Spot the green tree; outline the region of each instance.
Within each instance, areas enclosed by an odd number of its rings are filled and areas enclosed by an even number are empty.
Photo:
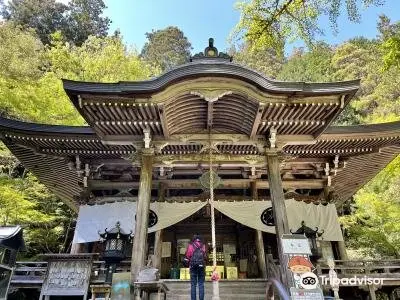
[[[320,25],[318,21],[321,16],[328,16],[332,27],[333,31],[337,31],[337,21],[342,5],[346,8],[349,20],[357,23],[360,19],[359,6],[367,7],[371,5],[380,5],[383,1],[377,0],[337,0],[331,1],[309,0],[252,0],[245,2],[240,2],[237,6],[241,13],[241,17],[239,22],[234,31],[234,35],[240,37],[244,36],[245,42],[250,42],[253,47],[271,47],[277,49],[282,49],[282,43],[300,39],[304,41],[307,45],[311,45],[316,39],[324,33],[324,29]]]
[[[51,42],[51,34],[57,31],[61,31],[69,43],[80,45],[91,35],[102,37],[106,36],[111,22],[108,18],[102,16],[103,12],[106,7],[103,0],[73,0],[66,5],[54,0],[12,0],[5,4],[0,3],[1,13],[4,19],[14,22],[15,24],[34,29],[43,43],[47,45]]]
[[[361,79],[361,87],[351,104],[352,109],[354,109],[358,115],[359,122],[364,123],[379,123],[400,120],[400,91],[399,84],[400,68],[392,68],[382,73],[382,69],[384,65],[380,44],[378,40],[370,40],[360,38],[349,41],[339,46],[335,51],[332,61],[332,65],[334,70],[333,80],[342,80]]]
[[[26,257],[32,257],[38,254],[46,252],[63,252],[67,250],[68,244],[71,240],[72,227],[74,218],[74,213],[68,209],[69,208],[48,191],[46,187],[41,184],[32,176],[23,172],[24,176],[15,178],[6,174],[0,175],[0,213],[2,225],[18,224],[23,226],[27,249]]]
[[[400,225],[398,221],[400,218],[400,202],[398,198],[398,191],[400,187],[400,156],[383,170],[373,180],[357,193],[354,200],[353,214],[341,217],[341,221],[346,231],[347,240],[348,246],[356,250],[356,254],[361,257],[364,256],[377,258],[388,257],[400,258]]]
[[[305,51],[302,49],[298,49],[291,55],[283,66],[281,71],[278,76],[278,79],[288,81],[322,82],[328,82],[332,80],[333,69],[331,62],[334,52],[330,46],[324,43],[319,43],[310,51]]]
[[[164,29],[150,32],[151,33],[146,33],[147,41],[144,46],[141,53],[143,59],[154,66],[159,67],[163,72],[171,69],[174,67],[189,61],[191,48],[192,50],[191,44],[182,31],[176,27],[170,26]]]
[[[392,67],[400,68],[400,22],[395,22],[397,23],[392,24],[389,18],[385,15],[381,15],[380,20],[378,24],[378,28],[380,33],[380,38],[382,42],[381,48],[383,52],[384,70],[388,70]]]
[[[71,104],[63,89],[61,78],[90,81],[111,82],[122,80],[145,80],[158,71],[151,68],[141,60],[136,52],[127,49],[123,44],[120,36],[102,38],[91,37],[80,47],[64,42],[61,33],[52,34],[53,39],[52,45],[44,48],[32,32],[25,31],[8,23],[0,25],[0,53],[4,53],[0,59],[0,63],[5,66],[0,71],[0,109],[3,115],[22,120],[56,124],[83,125],[83,119]]]
[[[251,69],[256,70],[262,73],[266,76],[272,78],[276,78],[281,70],[283,64],[283,60],[281,56],[277,55],[276,51],[270,48],[260,49],[254,51],[250,46],[246,45],[241,45],[238,47],[232,47],[228,53],[232,56],[234,62],[245,66]]]
[[[89,36],[93,35],[99,37],[106,37],[111,21],[109,18],[102,16],[103,13],[106,7],[103,0],[72,0],[69,4],[69,8],[67,20],[68,27],[65,30],[65,35],[68,41],[72,41],[75,45],[82,45]]]

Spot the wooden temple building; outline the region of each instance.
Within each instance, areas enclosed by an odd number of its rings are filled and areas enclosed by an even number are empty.
[[[284,274],[287,262],[282,254],[280,237],[300,229],[303,224],[321,233],[314,245],[312,260],[319,272],[330,270],[322,263],[329,258],[335,259],[340,277],[345,275],[347,256],[336,210],[400,153],[400,122],[371,125],[345,126],[332,125],[359,89],[359,80],[329,83],[279,82],[237,64],[210,44],[204,52],[194,56],[191,61],[151,80],[132,82],[103,83],[63,80],[64,88],[71,101],[88,125],[80,127],[38,124],[0,118],[0,138],[24,166],[77,213],[77,225],[70,256],[74,258],[104,251],[98,232],[109,230],[118,222],[122,231],[134,239],[125,256],[112,271],[129,270],[133,282],[148,261],[160,270],[161,277],[171,284],[186,279],[182,264],[183,250],[195,232],[200,234],[205,242],[211,246],[210,207],[210,194],[201,181],[201,177],[210,173],[209,159],[212,155],[212,169],[219,180],[214,189],[216,265],[221,266],[221,288],[231,281],[263,285],[274,269]],[[346,297],[346,288],[339,290],[343,299],[375,299],[375,290],[384,289],[396,300],[393,289],[400,284],[400,262],[377,266],[379,276],[385,278],[384,285],[376,287],[364,286],[365,294],[359,298]],[[108,290],[100,278],[101,255],[93,266],[89,284],[94,289],[97,283]],[[35,286],[17,278],[24,274],[16,272],[11,285],[21,288]],[[367,262],[358,262],[357,269],[367,272]],[[224,297],[222,291],[221,299],[244,299]]]

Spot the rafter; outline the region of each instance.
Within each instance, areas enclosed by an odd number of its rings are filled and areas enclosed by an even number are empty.
[[[158,108],[158,110],[160,117],[161,124],[164,136],[164,137],[168,139],[170,135],[169,132],[168,128],[168,124],[164,113],[164,107],[161,105],[159,105]]]
[[[259,105],[255,118],[253,124],[252,130],[250,136],[250,138],[254,139],[256,135],[261,121],[262,114],[264,110],[264,106]]]

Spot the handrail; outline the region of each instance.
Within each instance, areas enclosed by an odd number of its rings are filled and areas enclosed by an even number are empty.
[[[290,298],[285,288],[282,283],[278,280],[274,278],[269,278],[266,288],[266,294],[267,300],[273,300],[274,298],[274,287],[278,292],[279,296],[281,300],[290,300]]]

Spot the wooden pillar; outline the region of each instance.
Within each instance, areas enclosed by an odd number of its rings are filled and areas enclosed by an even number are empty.
[[[281,239],[282,234],[290,234],[285,204],[284,193],[283,194],[282,182],[280,172],[280,165],[278,157],[276,153],[267,153],[267,159],[268,177],[270,189],[271,199],[274,217],[278,249],[280,265],[280,269],[283,283],[287,288],[291,282],[291,275],[288,269],[288,260],[287,256],[283,254],[283,249]]]
[[[262,233],[262,231],[258,230],[256,230],[256,240],[257,258],[259,270],[261,274],[261,278],[266,278],[267,276],[267,272],[266,261],[264,245]],[[259,200],[258,199],[257,181],[255,180],[251,182],[251,189],[252,199],[255,201]]]
[[[265,279],[267,276],[266,258],[265,255],[264,244],[263,240],[262,231],[258,230],[256,230],[256,240],[257,254],[258,266],[261,274],[261,278]]]
[[[140,181],[136,212],[136,222],[132,252],[131,269],[131,278],[132,282],[135,282],[141,269],[145,264],[146,255],[147,253],[146,248],[148,233],[148,224],[151,195],[152,173],[152,166],[154,150],[149,148],[142,149]]]
[[[161,275],[161,267],[162,249],[162,230],[159,230],[155,232],[154,251],[154,258],[153,263],[154,263],[153,267],[157,268],[160,272]]]
[[[337,242],[338,248],[338,249],[341,261],[342,260],[348,260],[347,250],[346,249],[345,242],[343,241],[339,241]]]
[[[370,300],[377,300],[375,290],[375,286],[373,285],[368,285],[369,292],[370,296]]]
[[[255,180],[250,182],[251,191],[251,195],[253,200],[258,200],[258,196],[257,181],[256,182]]]

